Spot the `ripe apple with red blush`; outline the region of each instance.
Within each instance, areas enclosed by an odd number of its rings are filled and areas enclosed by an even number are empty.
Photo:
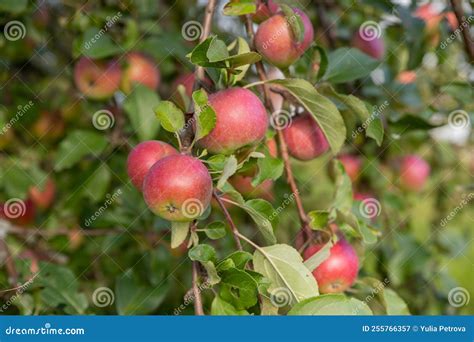
[[[128,157],[127,162],[127,172],[130,179],[133,184],[138,190],[142,191],[143,183],[146,175],[152,166],[159,160],[169,155],[178,154],[178,151],[172,146],[164,142],[155,140],[151,140],[142,142],[133,148]]]
[[[258,51],[269,63],[281,68],[286,68],[295,62],[304,53],[314,40],[314,30],[310,20],[304,12],[297,8],[294,8],[294,14],[288,17],[282,12],[275,14],[260,24],[255,36],[255,46]],[[296,15],[300,17],[303,23],[304,29],[304,34],[302,42],[298,42],[291,28],[290,21],[296,20]]]
[[[113,60],[109,61],[101,60],[96,60],[86,57],[81,57],[74,67],[74,80],[77,88],[86,97],[99,100],[111,97],[119,88],[122,74],[121,69],[117,61]]]
[[[199,145],[212,153],[230,153],[242,147],[249,145],[254,145],[264,138],[269,122],[266,110],[259,98],[252,91],[242,88],[230,88],[214,93],[209,96],[209,103],[216,112],[216,124],[212,131],[205,137],[199,141]]]
[[[126,93],[130,93],[134,84],[141,84],[153,90],[158,88],[160,81],[160,72],[153,60],[149,57],[142,53],[136,52],[131,52],[126,55],[125,60],[125,66],[123,70],[123,76],[121,82],[121,89]]]
[[[409,191],[419,192],[423,189],[429,177],[430,173],[430,166],[424,159],[417,155],[408,155],[401,158],[400,163],[399,178],[399,182],[402,188]]]
[[[313,272],[313,274],[318,284],[320,292],[324,294],[329,293],[339,293],[344,291],[351,287],[357,278],[359,267],[359,259],[355,250],[344,238],[341,238],[331,247],[329,257],[318,266]],[[308,247],[304,253],[304,259],[307,260],[321,249],[325,245],[321,244],[316,244]]]
[[[353,155],[349,154],[344,154],[338,157],[338,158],[344,167],[345,171],[351,180],[353,182],[354,182],[359,178],[362,164],[362,159],[358,156]]]
[[[191,156],[180,154],[174,154],[161,159],[154,164],[146,175],[143,185],[143,192],[145,201],[152,212],[166,220],[173,221],[187,222],[197,218],[206,210],[210,203],[212,195],[212,179],[205,165],[198,159]]]
[[[274,182],[270,179],[265,180],[260,184],[255,187],[251,184],[253,178],[252,176],[238,175],[234,175],[229,179],[229,183],[239,192],[244,196],[250,198],[262,198],[268,201],[272,201],[274,199],[273,190],[272,192]]]
[[[352,46],[356,47],[361,51],[375,59],[380,60],[384,56],[385,52],[385,48],[383,38],[372,35],[377,33],[373,32],[364,33],[364,30],[359,30],[353,35],[352,42]]]
[[[304,113],[303,114],[293,117],[289,126],[283,129],[283,133],[290,155],[295,158],[304,161],[313,159],[323,154],[329,150],[329,144],[321,129],[310,113]]]
[[[36,186],[30,187],[29,192],[29,197],[34,204],[39,208],[44,210],[50,207],[54,200],[56,192],[56,186],[54,181],[50,178],[48,178],[45,183],[43,187]]]

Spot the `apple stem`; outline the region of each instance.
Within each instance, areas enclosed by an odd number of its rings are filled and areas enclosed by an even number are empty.
[[[234,239],[236,244],[239,251],[243,251],[242,245],[239,237],[239,233],[237,228],[232,218],[224,204],[222,200],[214,189],[213,194],[213,195],[222,211],[224,215],[226,220],[231,228]]]
[[[304,240],[310,240],[312,236],[312,232],[310,227],[308,218],[304,209],[300,195],[292,170],[287,145],[282,130],[276,129],[279,145],[279,151],[284,163],[286,178],[292,192],[297,208],[302,228],[301,229]],[[245,24],[248,36],[249,36],[251,49],[255,51],[254,44],[254,31],[250,15],[245,15]],[[270,100],[269,87],[262,84],[261,89],[265,105],[272,113],[276,111]],[[256,65],[257,72],[261,82],[265,82],[268,78],[262,62],[260,60]],[[300,245],[301,241],[298,238],[295,244]]]

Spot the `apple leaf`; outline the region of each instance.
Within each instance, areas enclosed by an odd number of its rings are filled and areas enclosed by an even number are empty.
[[[343,212],[350,212],[352,208],[353,198],[352,182],[349,177],[346,173],[343,164],[338,160],[334,160],[332,165],[336,179],[335,182],[336,189],[334,197],[332,206]]]
[[[216,122],[216,114],[213,108],[209,105],[208,100],[207,93],[203,89],[199,89],[192,94],[194,104],[195,112],[194,116],[196,119],[196,127],[195,140],[199,140],[207,135],[212,131],[215,126]]]
[[[217,258],[215,249],[211,246],[206,244],[201,244],[194,247],[189,250],[188,255],[191,260],[200,262],[206,270],[208,275],[207,281],[212,285],[219,283],[221,279],[218,274],[215,266],[215,262]]]
[[[275,211],[272,205],[268,202],[262,199],[255,199],[244,202],[244,204],[238,203],[235,204],[245,210],[254,221],[262,234],[266,242],[270,244],[276,244],[276,238],[274,234],[274,226],[277,222],[277,218],[275,214],[274,216]]]
[[[252,181],[252,186],[255,187],[262,183],[264,181],[268,179],[276,180],[282,175],[284,168],[284,164],[282,160],[277,158],[273,158],[269,156],[264,157],[266,158],[258,158],[257,161],[258,168],[258,172],[256,176]]]
[[[294,36],[297,43],[301,43],[304,39],[305,30],[303,22],[301,16],[297,13],[289,6],[285,4],[280,4],[280,8],[281,8],[285,16],[285,18],[292,31]]]
[[[257,304],[258,298],[257,296],[258,292],[257,282],[246,271],[234,268],[221,272],[221,287],[220,296],[226,301],[232,304],[236,309],[247,309]]]
[[[159,130],[160,126],[160,122],[153,116],[153,108],[160,104],[160,97],[153,91],[145,86],[139,84],[133,89],[132,93],[127,96],[124,102],[123,107],[129,119],[134,130],[137,134],[140,140],[149,140],[154,138]]]
[[[332,83],[344,83],[367,76],[378,66],[380,62],[355,48],[340,48],[331,52],[328,57],[329,63],[328,68],[324,77],[323,80]]]
[[[308,81],[301,79],[278,79],[265,82],[282,87],[287,91],[310,113],[311,113],[322,130],[329,143],[331,149],[334,154],[338,153],[344,142],[346,134],[346,130],[342,116],[336,106],[326,97],[320,94]]]
[[[315,270],[318,266],[328,258],[330,254],[330,251],[333,245],[331,241],[327,242],[324,246],[308,259],[304,262],[304,264],[311,272]]]
[[[226,229],[225,224],[221,221],[217,221],[210,223],[202,230],[209,238],[214,240],[222,238],[226,235]]]
[[[254,254],[254,269],[268,279],[271,283],[268,291],[271,293],[285,293],[285,300],[289,305],[293,305],[305,299],[319,295],[318,286],[314,277],[308,268],[304,265],[302,257],[293,247],[283,244],[272,245],[274,246],[262,247],[256,250]]]
[[[307,299],[298,303],[289,311],[288,315],[371,315],[373,314],[367,304],[354,298],[349,298],[342,294],[327,294]]]
[[[189,231],[189,222],[179,222],[173,221],[171,224],[171,248],[176,248],[178,247],[185,241]]]
[[[224,316],[228,315],[230,316],[245,315],[249,315],[249,313],[245,310],[238,310],[231,304],[222,299],[218,294],[214,299],[211,305],[211,315]]]
[[[237,171],[238,162],[235,156],[234,155],[230,155],[226,160],[222,173],[217,184],[217,189],[222,189],[222,188],[229,178],[230,177]]]
[[[155,108],[155,113],[159,120],[163,128],[168,131],[173,133],[177,132],[182,129],[185,124],[183,112],[171,101],[161,101]]]
[[[254,0],[231,0],[224,6],[223,11],[224,16],[225,15],[232,16],[240,16],[242,15],[255,13],[257,7]]]
[[[310,225],[312,229],[317,230],[324,230],[327,226],[329,220],[330,212],[326,210],[314,210],[308,213],[308,217],[310,218]]]

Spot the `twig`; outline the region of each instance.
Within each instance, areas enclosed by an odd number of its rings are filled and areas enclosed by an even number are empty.
[[[192,268],[193,284],[194,302],[194,306],[195,314],[198,315],[204,315],[202,300],[201,293],[198,286],[198,263],[197,261],[193,261]]]
[[[310,239],[312,235],[307,215],[304,209],[297,185],[291,168],[290,159],[287,146],[282,130],[278,129],[276,131],[279,143],[280,151],[281,156],[284,162],[284,166],[286,174],[286,178],[294,197],[302,227],[303,234],[306,240]],[[245,15],[245,24],[248,35],[250,39],[250,44],[253,50],[254,48],[254,33],[251,19],[249,15]],[[270,100],[269,87],[262,85],[265,106],[273,112],[276,112]],[[256,63],[256,67],[259,78],[263,82],[268,79],[262,62],[261,61]]]
[[[238,230],[224,203],[223,203],[216,190],[213,190],[213,195],[222,211],[228,223],[231,228],[234,239],[238,249],[241,251],[243,250],[238,234]]]
[[[470,35],[469,25],[466,27],[459,28],[463,37],[464,45],[470,64],[474,64],[474,42]],[[450,2],[459,25],[462,26],[466,21],[463,8],[460,0],[451,0]]]

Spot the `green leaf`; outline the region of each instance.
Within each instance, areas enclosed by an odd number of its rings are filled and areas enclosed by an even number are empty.
[[[330,254],[330,251],[333,245],[331,241],[327,243],[319,250],[308,259],[304,262],[304,264],[311,272],[315,270],[318,266],[328,258]]]
[[[96,203],[104,198],[111,181],[112,175],[109,168],[106,164],[101,163],[93,173],[86,181],[83,185],[82,189],[82,193],[94,203]]]
[[[158,132],[160,127],[160,122],[155,117],[153,111],[154,108],[159,105],[160,99],[156,93],[144,85],[137,84],[134,88],[131,94],[127,96],[124,102],[123,107],[128,117],[135,132],[140,140],[149,140],[154,138]]]
[[[221,298],[230,303],[237,309],[247,309],[257,304],[258,298],[257,284],[253,277],[251,276],[243,270],[233,268],[221,273],[221,289],[220,294]]]
[[[352,208],[353,198],[352,183],[349,177],[346,173],[343,164],[338,160],[333,160],[333,167],[336,180],[335,182],[336,190],[332,206],[343,212],[350,212]]]
[[[245,310],[238,310],[231,304],[227,302],[218,296],[216,296],[213,301],[211,305],[211,315],[223,316],[228,315],[232,316],[239,315],[249,315],[249,313]]]
[[[252,200],[246,201],[243,205],[239,204],[239,206],[243,209],[249,214],[256,224],[262,234],[264,238],[267,243],[272,244],[276,243],[276,238],[274,234],[272,222],[275,223],[276,217],[274,209],[270,203],[262,199],[254,199]]]
[[[329,64],[328,57],[326,50],[322,46],[318,45],[314,45],[314,49],[318,51],[320,57],[319,68],[316,78],[317,81],[321,80],[325,75]]]
[[[247,14],[251,14],[256,12],[256,5],[254,0],[231,0],[224,6],[223,10],[223,14],[225,15],[232,16],[239,16]]]
[[[410,315],[410,313],[406,303],[404,301],[396,292],[389,288],[385,288],[383,291],[383,295],[384,297],[386,310],[388,315]]]
[[[285,4],[280,4],[280,6],[285,16],[287,23],[290,27],[295,38],[295,43],[300,43],[304,40],[305,30],[303,22],[301,16],[297,13],[289,6]]]
[[[230,155],[226,160],[222,173],[217,184],[217,189],[222,189],[222,188],[227,181],[237,170],[238,163],[236,158],[234,155]]]
[[[258,172],[256,176],[252,181],[252,186],[256,187],[264,181],[268,179],[276,180],[282,176],[284,168],[284,164],[282,160],[277,158],[273,158],[269,156],[264,157],[266,158],[258,158],[257,160]]]
[[[104,29],[92,28],[88,28],[84,33],[80,47],[80,52],[85,56],[96,59],[99,59],[116,55],[123,52],[120,46],[115,43],[111,38],[108,33],[100,31]]]
[[[250,67],[250,64],[254,63],[253,60],[257,61],[256,59],[260,60],[262,58],[252,53],[246,40],[239,36],[234,42],[229,45],[230,52],[236,48],[236,56],[233,60],[234,65],[233,67],[234,71],[231,75],[231,79],[229,84],[232,85],[242,80],[245,76],[247,72]],[[243,65],[239,66],[235,66],[238,62]]]
[[[215,126],[216,122],[216,114],[213,108],[209,105],[208,100],[207,94],[203,89],[199,89],[192,94],[193,99],[194,103],[196,123],[196,127],[195,140],[199,140],[207,135],[212,131]]]
[[[299,79],[284,79],[282,80],[270,80],[265,83],[275,84],[282,87],[285,89],[300,102],[309,113],[311,113],[322,130],[329,143],[333,153],[337,155],[344,142],[346,134],[346,130],[343,119],[337,108],[329,99],[317,92],[317,90],[310,83],[305,80]]]
[[[226,258],[222,261],[229,260],[231,260],[234,267],[240,269],[244,269],[248,263],[252,260],[252,254],[249,253],[244,251],[237,251],[232,253]]]
[[[169,101],[161,101],[154,109],[155,113],[159,120],[163,128],[168,131],[173,133],[177,132],[182,129],[185,124],[184,114],[180,108],[176,106],[173,102]]]
[[[316,210],[309,212],[308,215],[310,219],[310,225],[312,229],[319,230],[323,230],[327,227],[329,219],[329,211],[325,210]]]
[[[375,140],[378,146],[380,146],[382,142],[384,133],[384,129],[383,124],[380,117],[380,113],[376,112],[372,114],[370,112],[367,105],[363,101],[356,97],[352,95],[345,95],[335,92],[333,88],[331,88],[332,95],[345,104],[358,118],[362,123],[363,126],[366,130],[366,136],[367,136]]]
[[[435,125],[428,122],[428,121],[421,117],[410,114],[407,114],[400,118],[391,120],[390,129],[396,133],[400,134],[405,133],[410,131],[421,130],[428,130],[441,126],[439,125]]]
[[[209,223],[203,230],[205,233],[209,238],[214,240],[222,238],[226,235],[226,229],[225,224],[221,221],[214,221],[216,222]]]
[[[171,223],[171,248],[176,248],[180,246],[186,239],[189,231],[189,222],[178,222],[174,221],[172,222]]]
[[[289,292],[289,304],[292,305],[305,299],[319,295],[318,290],[318,286],[315,279],[309,269],[303,264],[303,260],[300,254],[291,246],[282,244],[278,244],[272,246],[264,247],[257,249],[254,254],[254,270],[260,273],[271,281],[271,285],[268,292],[277,291],[284,289]]]
[[[212,285],[214,285],[220,282],[220,277],[218,276],[216,268],[214,264],[216,260],[216,251],[211,245],[201,244],[196,246],[189,250],[188,255],[191,260],[195,261],[199,261],[204,267],[208,273],[208,277],[207,281]]]
[[[357,49],[353,48],[339,48],[329,54],[328,59],[330,62],[324,78],[324,80],[333,83],[344,83],[367,76],[378,66],[379,62]]]
[[[168,294],[169,288],[169,282],[162,283],[158,286],[154,287],[145,284],[138,279],[136,275],[129,270],[117,279],[115,292],[116,300],[116,306],[118,314],[123,315],[144,315],[149,314],[156,310],[164,300]]]
[[[223,41],[218,39],[212,39],[210,43],[209,48],[206,53],[206,56],[209,62],[215,62],[224,60],[229,57],[229,53],[228,52],[227,47]]]
[[[92,155],[96,156],[102,152],[107,145],[106,136],[102,133],[98,133],[90,131],[80,130],[74,130],[67,135],[60,143],[55,162],[55,171],[60,171],[71,167],[87,155],[93,154]]]
[[[342,212],[337,209],[337,217],[339,222],[344,223],[348,225],[352,228],[350,232],[353,236],[358,237],[362,237],[364,243],[368,244],[372,244],[377,242],[377,232],[370,229],[363,221],[359,221],[355,215],[351,212]],[[344,226],[341,224],[341,230],[344,230]]]
[[[342,294],[328,294],[308,299],[296,304],[287,315],[372,315],[372,311],[370,309],[365,303],[354,298],[349,298]]]

